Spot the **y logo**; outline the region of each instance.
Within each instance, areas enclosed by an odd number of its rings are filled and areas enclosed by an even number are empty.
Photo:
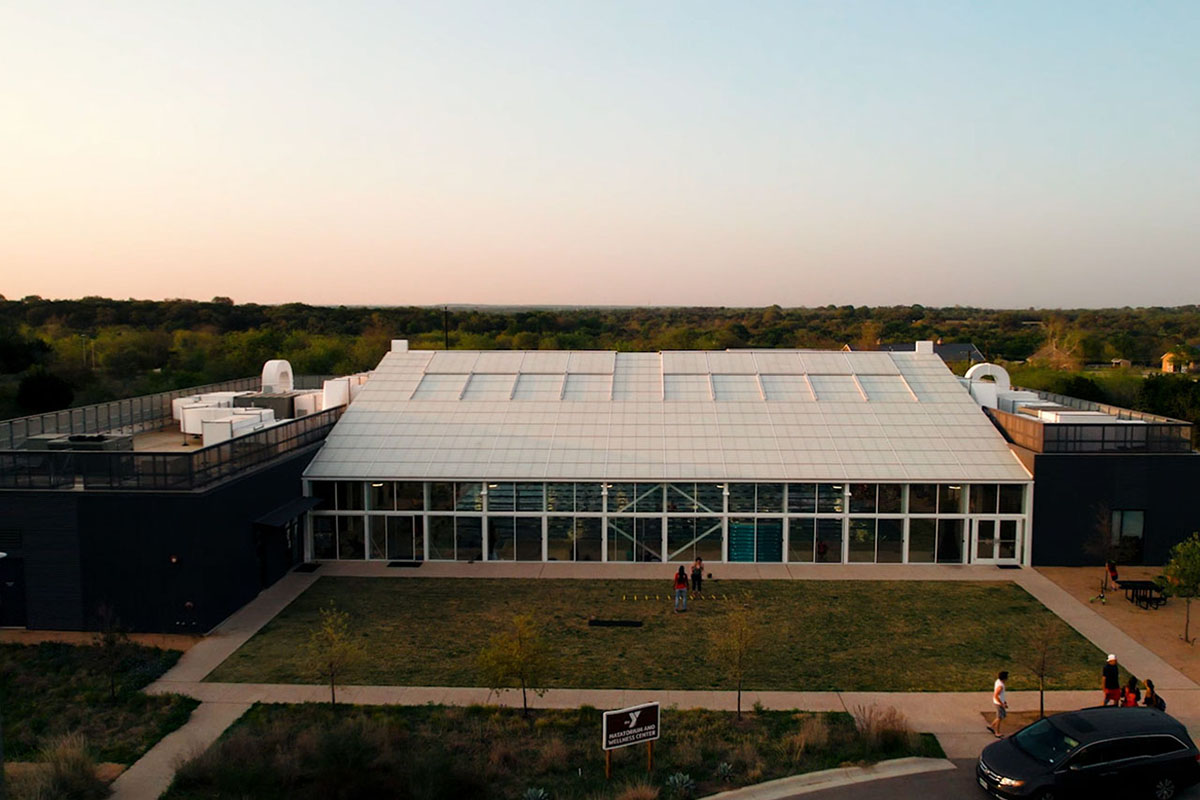
[[[627,727],[632,728],[636,725],[638,718],[642,712],[640,709],[636,711],[630,712],[630,719]]]

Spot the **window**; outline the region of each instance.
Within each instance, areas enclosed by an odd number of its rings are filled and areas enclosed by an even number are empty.
[[[488,551],[487,560],[492,561],[515,561],[515,517],[488,517],[488,529],[487,540]]]
[[[321,501],[318,507],[321,510],[325,510],[329,511],[336,510],[336,502],[335,483],[330,481],[315,481],[310,484],[311,495]]]
[[[397,510],[422,510],[424,506],[424,488],[421,482],[402,482],[395,484],[395,506]]]
[[[455,483],[455,510],[462,511],[482,511],[482,483]]]
[[[879,519],[877,525],[877,538],[876,559],[877,563],[900,563],[903,559],[903,521],[899,519]]]
[[[667,557],[670,562],[690,562],[699,557],[707,561],[720,561],[722,557],[722,542],[723,532],[721,519],[714,517],[680,517],[667,519]]]
[[[875,562],[876,519],[872,518],[851,518],[849,525],[848,548],[848,562]]]
[[[575,510],[579,512],[603,512],[603,490],[601,485],[597,483],[578,483],[575,489]]]
[[[788,513],[812,513],[816,511],[816,484],[789,484],[788,489]]]
[[[997,512],[997,484],[975,484],[970,487],[970,513],[993,514]]]
[[[373,482],[369,484],[368,497],[369,505],[372,510],[395,510],[394,484],[390,482]]]
[[[878,488],[878,513],[900,513],[902,510],[902,502],[903,486],[900,484],[880,484]]]
[[[662,535],[661,519],[624,517],[608,517],[608,561],[633,561],[652,562],[661,561]]]
[[[338,559],[361,560],[366,557],[365,544],[364,517],[360,516],[343,516],[337,518],[338,536]],[[359,491],[361,496],[361,483]]]
[[[908,488],[908,512],[914,514],[932,514],[937,513],[938,487],[936,484],[911,484]]]
[[[938,494],[938,514],[950,514],[963,513],[963,501],[964,497],[963,486],[956,484],[945,484],[939,485]]]
[[[964,550],[963,544],[964,526],[964,521],[960,519],[956,520],[944,520],[938,520],[937,563],[962,563]]]
[[[816,562],[841,563],[843,558],[843,521],[839,519],[827,519],[816,519]]]
[[[373,542],[380,520],[385,524],[387,558],[394,560],[414,561],[424,559],[423,526],[422,517],[406,516],[388,516],[381,518],[375,517],[372,535]]]
[[[757,494],[756,507],[758,513],[781,513],[783,509],[783,484],[756,484],[756,490]]]
[[[1024,486],[1019,484],[1005,484],[999,486],[999,512],[1007,514],[1016,514],[1023,513],[1024,497]]]
[[[601,561],[601,519],[595,518],[549,517],[547,521],[547,560],[568,561]]]
[[[755,499],[755,484],[735,483],[729,485],[729,512],[734,513],[754,513],[756,508]]]
[[[542,483],[519,483],[515,485],[516,497],[516,511],[539,512],[545,510],[544,487]]]
[[[1112,543],[1116,559],[1119,563],[1128,564],[1140,564],[1143,559],[1143,547],[1145,516],[1145,512],[1141,510],[1113,510],[1111,521]]]
[[[561,513],[574,511],[574,484],[568,483],[551,483],[546,485],[546,495],[547,511]]]
[[[337,510],[363,510],[364,504],[363,483],[358,481],[337,481],[336,486]]]
[[[494,483],[488,484],[487,493],[487,505],[489,511],[513,511],[515,507],[515,488],[513,483]]]
[[[814,559],[814,526],[815,520],[811,518],[790,518],[788,522],[788,561],[795,563],[811,563]]]
[[[875,513],[877,506],[877,484],[851,484],[849,488],[850,508],[851,513]]]
[[[932,519],[912,519],[909,523],[909,536],[908,559],[909,563],[933,563],[935,559],[937,527],[936,521]]]
[[[329,516],[312,516],[313,544],[313,558],[319,560],[335,559],[337,554],[336,541],[336,523],[337,517]]]
[[[817,484],[817,513],[842,513],[844,509],[844,484]]]

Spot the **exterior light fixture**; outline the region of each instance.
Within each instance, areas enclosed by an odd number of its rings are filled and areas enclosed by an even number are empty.
[[[176,564],[180,561],[177,555],[172,554],[169,558],[170,563],[172,564]]]
[[[948,485],[948,488],[952,490],[961,490],[961,485]]]
[[[371,484],[372,488],[379,488],[383,487],[384,484],[381,482],[374,482],[372,483]]]

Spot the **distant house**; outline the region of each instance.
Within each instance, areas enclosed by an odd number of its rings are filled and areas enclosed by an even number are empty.
[[[956,362],[981,363],[987,360],[981,352],[971,343],[943,343],[939,340],[933,344],[934,353],[941,357],[944,362],[951,363]],[[915,348],[915,342],[900,343],[878,344],[876,350],[886,352],[913,352]],[[848,352],[856,350],[852,345],[846,344],[841,350]]]
[[[1169,352],[1162,355],[1161,360],[1161,368],[1163,373],[1183,373],[1196,372],[1198,367],[1197,361],[1188,356],[1183,356],[1178,353],[1173,352]]]
[[[1127,368],[1131,367],[1131,360],[1122,358],[1113,358],[1111,361],[1111,366],[1114,368]]]

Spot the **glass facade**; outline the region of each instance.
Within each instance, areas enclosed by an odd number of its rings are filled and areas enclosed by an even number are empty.
[[[810,563],[914,563],[947,564],[1022,560],[1027,519],[1028,484],[780,483],[683,483],[332,481],[309,481],[308,493],[322,501],[309,515],[309,558],[361,560],[692,562],[697,556],[711,562]],[[1120,537],[1137,541],[1140,530],[1138,512],[1125,512]]]

